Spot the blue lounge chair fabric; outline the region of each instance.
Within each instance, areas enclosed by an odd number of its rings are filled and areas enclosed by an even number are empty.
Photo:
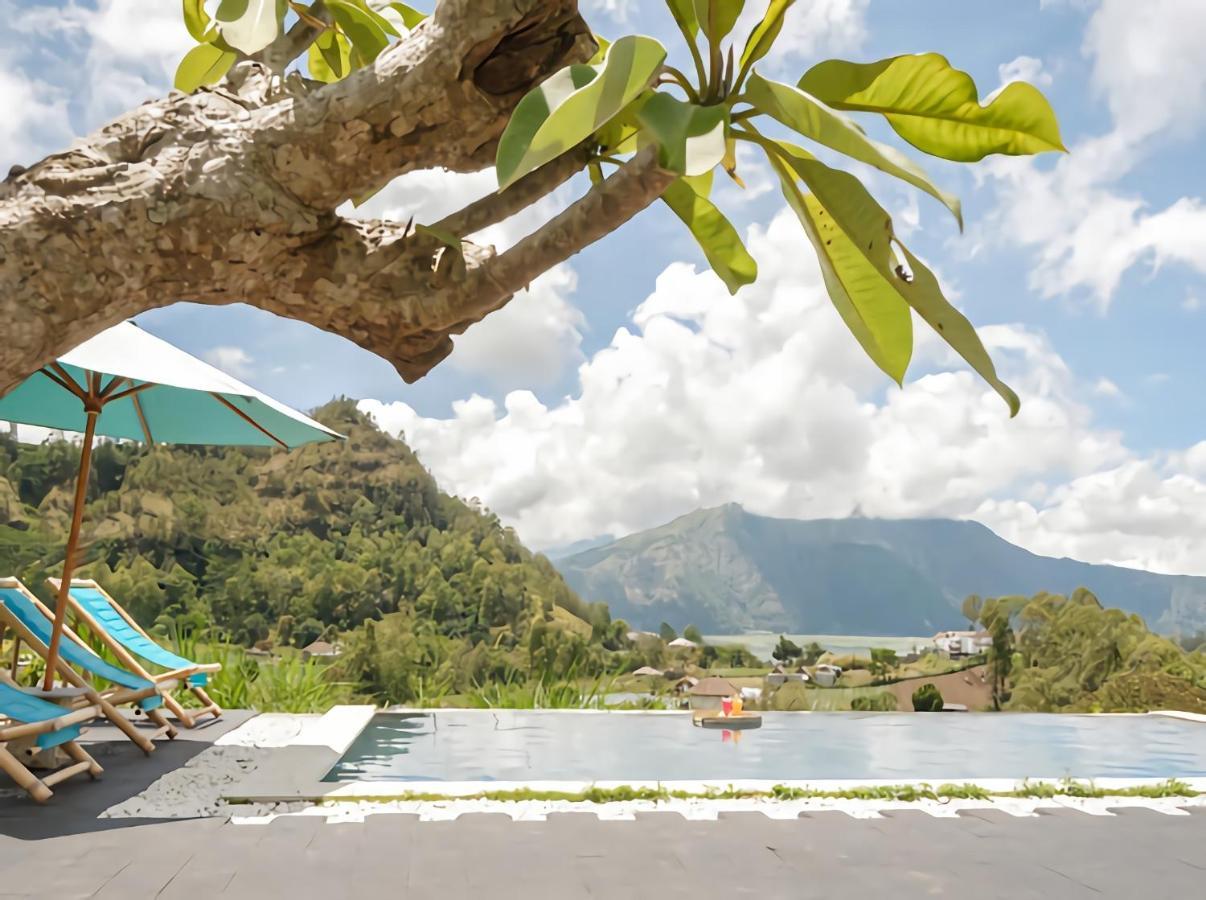
[[[94,653],[82,647],[66,636],[60,643],[60,655],[69,665],[97,676],[116,685],[138,691],[154,687],[153,682],[109,663]],[[52,623],[18,588],[0,588],[0,603],[45,645],[49,645]],[[161,694],[155,693],[137,702],[145,712],[163,706]]]
[[[30,695],[4,682],[0,682],[0,715],[22,723],[30,724],[53,720],[65,715],[71,711],[64,708]],[[58,730],[39,735],[35,741],[40,748],[47,749],[76,739],[80,736],[81,724],[74,724]]]
[[[95,588],[83,586],[71,586],[69,595],[118,643],[135,655],[156,665],[169,670],[193,668],[196,663],[172,653],[149,639],[131,626],[100,591]],[[208,683],[207,673],[195,673],[187,678],[189,685],[203,686]]]

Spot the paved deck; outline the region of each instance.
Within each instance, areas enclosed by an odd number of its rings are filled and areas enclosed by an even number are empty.
[[[408,815],[374,815],[359,823],[329,824],[319,817],[282,817],[266,825],[235,825],[221,818],[168,821],[95,818],[98,812],[140,791],[243,720],[234,714],[144,758],[129,743],[100,741],[91,747],[107,770],[101,783],[78,781],[62,785],[46,808],[15,797],[0,797],[0,898],[35,897],[207,898],[244,897],[558,898],[792,898],[849,896],[1050,898],[1199,896],[1206,881],[1206,810],[1175,817],[1138,809],[1103,818],[1062,810],[1026,820],[991,811],[941,820],[914,811],[892,813],[881,819],[857,820],[837,811],[780,822],[759,814],[724,814],[715,822],[688,821],[673,813],[639,814],[634,822],[607,822],[589,814],[551,815],[546,822],[514,822],[501,815],[469,815],[452,822],[421,822]]]

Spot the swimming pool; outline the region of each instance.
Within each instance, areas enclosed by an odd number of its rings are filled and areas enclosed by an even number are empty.
[[[1092,716],[1031,714],[765,713],[761,730],[731,733],[694,728],[686,714],[508,710],[448,710],[433,713],[377,714],[323,780],[327,782],[470,781],[605,781],[885,779],[951,781],[996,778],[1206,777],[1206,725],[1162,716]]]

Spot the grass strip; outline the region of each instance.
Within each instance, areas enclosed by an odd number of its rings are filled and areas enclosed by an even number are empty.
[[[1122,787],[1099,787],[1094,782],[1065,779],[1058,782],[1024,781],[1020,787],[1007,791],[991,791],[973,784],[942,784],[935,787],[928,784],[871,786],[832,790],[776,785],[765,791],[730,788],[710,788],[699,791],[670,790],[664,787],[592,787],[576,792],[523,789],[487,791],[466,795],[451,795],[434,792],[411,792],[389,795],[321,798],[317,805],[372,802],[447,802],[458,801],[607,803],[641,801],[659,803],[671,800],[725,800],[744,799],[785,801],[800,800],[854,800],[912,802],[924,800],[945,801],[960,799],[985,800],[1001,798],[1049,799],[1057,797],[1087,798],[1132,797],[1150,798],[1195,797],[1201,794],[1184,782],[1172,778],[1157,784]]]

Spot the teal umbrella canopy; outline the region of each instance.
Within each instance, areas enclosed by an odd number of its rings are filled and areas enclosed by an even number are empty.
[[[44,690],[52,688],[79,538],[93,443],[96,435],[158,443],[295,447],[314,442],[337,440],[343,436],[128,322],[107,329],[28,377],[0,400],[0,420],[84,433],[70,527],[47,659]]]
[[[0,420],[80,432],[87,430],[86,402],[90,377],[99,381],[98,399],[101,404],[95,427],[96,435],[157,443],[296,447],[312,442],[342,439],[338,433],[126,321],[99,334],[29,377],[0,400]]]

